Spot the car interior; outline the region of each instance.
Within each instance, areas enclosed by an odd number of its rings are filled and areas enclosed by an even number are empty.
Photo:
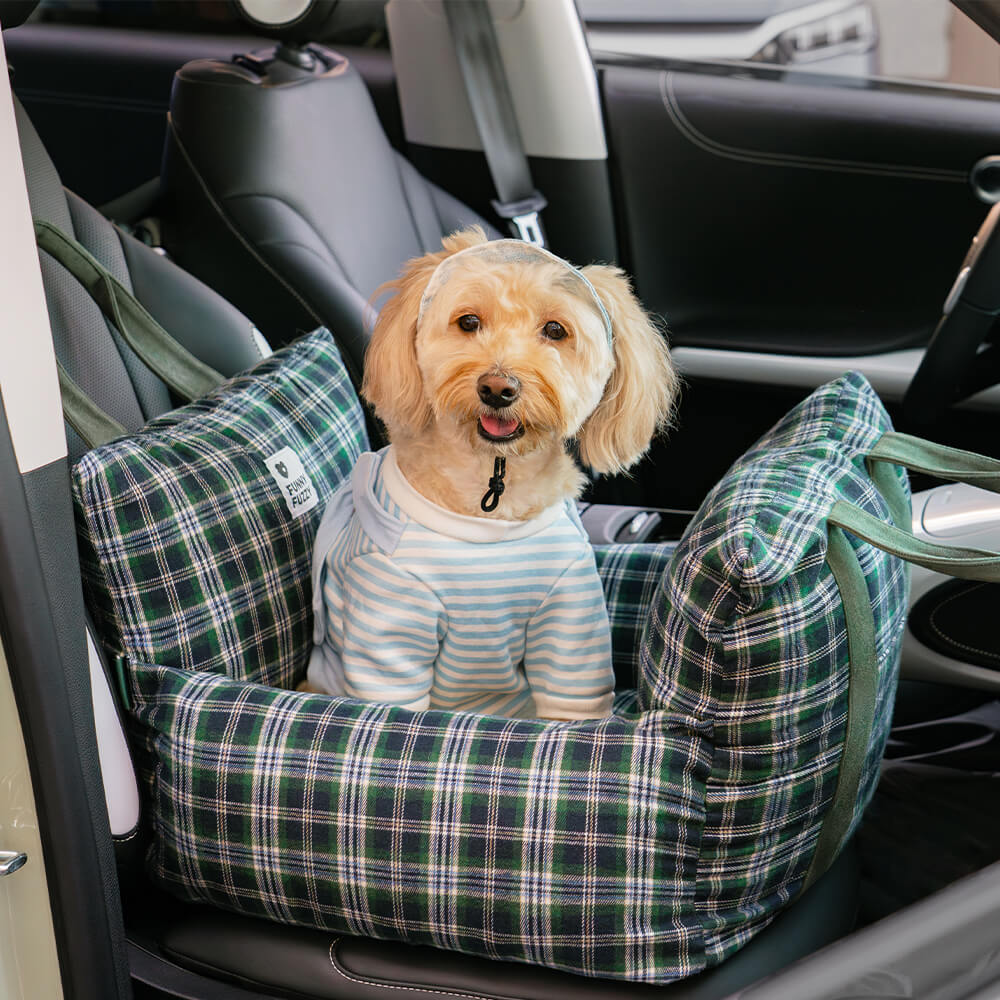
[[[999,458],[1000,378],[990,337],[1000,305],[995,203],[996,93],[885,80],[847,81],[756,64],[697,63],[591,52],[573,0],[504,0],[489,7],[551,249],[573,262],[616,261],[629,272],[647,309],[661,316],[686,384],[677,424],[632,474],[593,481],[580,508],[594,542],[671,542],[733,460],[810,389],[850,368],[865,372],[902,430]],[[88,619],[80,586],[68,468],[89,448],[85,433],[68,420],[65,454],[25,473],[4,425],[0,449],[9,504],[4,530],[3,635],[33,766],[65,996],[232,999],[256,997],[601,997],[629,993],[675,997],[968,996],[1000,973],[993,927],[1000,896],[1000,808],[996,807],[1000,674],[990,612],[997,587],[913,571],[909,630],[884,776],[860,831],[832,869],[739,952],[716,969],[663,986],[624,984],[418,946],[281,925],[176,900],[148,881],[143,864],[149,836],[114,673]],[[291,18],[254,4],[124,4],[118,23],[64,21],[23,0],[0,0],[0,19],[30,214],[77,241],[189,352],[228,378],[319,325],[332,331],[356,390],[360,384],[376,289],[453,230],[477,223],[493,238],[507,233],[439,2],[303,0]],[[54,354],[65,378],[129,433],[179,404],[178,396],[108,318],[108,309],[43,248],[38,255]],[[913,477],[914,531],[933,541],[1000,549],[1000,504],[990,492]],[[377,420],[367,415],[373,446],[383,441]]]

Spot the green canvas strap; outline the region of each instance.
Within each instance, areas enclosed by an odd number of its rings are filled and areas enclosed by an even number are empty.
[[[883,550],[907,561],[937,572],[961,578],[989,582],[1000,582],[1000,554],[985,550],[939,544],[915,537],[911,531],[898,528],[846,501],[837,500],[827,518],[830,523],[846,529],[858,537]]]
[[[224,377],[190,353],[163,328],[131,293],[79,243],[48,222],[35,219],[34,226],[37,245],[56,260],[78,281],[140,359],[155,374],[184,401],[198,399],[223,381]]]
[[[84,392],[57,360],[57,367],[64,417],[88,448],[95,448],[127,433],[126,428],[96,405]]]
[[[905,492],[891,466],[897,465],[950,481],[967,483],[1000,493],[1000,461],[896,432],[886,432],[871,450],[866,459],[873,483],[887,502],[892,518],[891,524],[845,500],[836,500],[828,516],[828,541],[827,562],[840,592],[846,625],[850,666],[846,730],[835,792],[822,826],[802,891],[814,882],[831,865],[852,825],[874,717],[878,671],[875,621],[866,581],[855,551],[844,531],[908,562],[954,577],[1000,583],[1000,554],[972,548],[942,545],[913,535],[910,510]]]
[[[829,520],[882,550],[927,569],[961,578],[989,582],[1000,582],[1000,554],[984,550],[940,544],[913,536],[908,516],[895,509],[892,497],[886,495],[895,523],[890,524],[847,501],[838,500],[829,514]],[[951,481],[963,483],[1000,493],[1000,460],[938,444],[897,432],[886,432],[866,456],[873,479],[883,494],[889,494],[893,482],[884,473],[891,464]]]
[[[869,462],[885,462],[903,466],[908,469],[951,481],[960,482],[1000,493],[1000,461],[978,454],[950,447],[898,432],[886,432],[868,454]]]
[[[831,525],[828,534],[827,562],[839,590],[845,618],[848,643],[849,669],[847,720],[835,792],[822,824],[815,851],[801,891],[808,889],[833,863],[852,825],[874,720],[877,691],[877,653],[874,615],[864,575],[853,548],[840,528]]]

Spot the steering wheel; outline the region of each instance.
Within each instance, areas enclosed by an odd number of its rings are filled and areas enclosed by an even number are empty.
[[[989,342],[989,336],[1000,311],[1000,200],[990,210],[974,239],[943,307],[943,313],[921,362],[904,396],[902,413],[914,425],[928,425],[934,422],[944,409],[978,391],[1000,381],[1000,345]]]

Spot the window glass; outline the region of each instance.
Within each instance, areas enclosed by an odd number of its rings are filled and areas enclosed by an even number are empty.
[[[873,0],[879,22],[880,34],[878,49],[881,76],[935,81],[960,85],[1000,88],[1000,47],[987,33],[946,0]]]
[[[594,51],[695,60],[751,62],[779,65],[789,70],[816,71],[859,77],[885,77],[1000,89],[1000,46],[947,0],[577,0]]]

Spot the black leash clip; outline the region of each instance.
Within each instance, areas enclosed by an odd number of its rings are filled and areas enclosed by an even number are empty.
[[[489,513],[495,510],[504,491],[505,485],[503,481],[506,469],[506,459],[498,455],[495,459],[493,476],[489,480],[489,488],[481,500],[481,508],[484,512]]]

